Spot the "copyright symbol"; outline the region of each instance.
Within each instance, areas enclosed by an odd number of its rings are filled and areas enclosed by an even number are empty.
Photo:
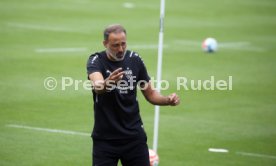
[[[54,90],[57,86],[57,80],[55,78],[51,77],[48,77],[44,79],[44,85],[45,89],[50,90]]]

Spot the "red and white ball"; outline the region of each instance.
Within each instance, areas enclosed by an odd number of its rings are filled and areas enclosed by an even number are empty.
[[[218,48],[218,44],[216,39],[214,38],[208,37],[210,38],[206,38],[202,43],[202,47],[203,51],[207,52],[208,53],[216,52]]]
[[[150,166],[157,166],[159,162],[159,156],[158,155],[154,150],[150,149],[149,150],[149,156],[150,162]]]

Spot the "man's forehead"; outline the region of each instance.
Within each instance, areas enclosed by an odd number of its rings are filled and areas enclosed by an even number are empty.
[[[109,36],[116,36],[117,37],[122,36],[126,36],[124,32],[112,32],[112,34],[111,32]]]
[[[112,32],[114,33],[110,33],[109,38],[109,40],[117,40],[115,41],[120,40],[125,40],[126,38],[126,36],[124,32]]]

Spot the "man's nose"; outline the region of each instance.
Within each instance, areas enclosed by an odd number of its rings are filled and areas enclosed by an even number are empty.
[[[119,51],[122,52],[123,52],[123,46],[121,44],[119,47]]]

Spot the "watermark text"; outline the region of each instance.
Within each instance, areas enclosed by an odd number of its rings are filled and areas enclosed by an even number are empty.
[[[104,88],[108,91],[116,90],[116,89],[120,91],[120,93],[127,93],[127,91],[133,90],[137,87],[142,90],[146,89],[150,85],[154,90],[157,86],[161,90],[166,90],[170,89],[172,84],[178,91],[184,90],[201,91],[201,90],[214,91],[216,90],[221,91],[229,91],[233,90],[233,77],[228,75],[227,79],[216,79],[215,76],[211,76],[207,79],[201,80],[190,79],[186,77],[182,76],[176,77],[174,81],[162,80],[159,83],[155,78],[151,78],[149,85],[146,80],[142,80],[136,81],[136,77],[134,76],[128,79],[123,79],[116,82],[111,80],[109,81],[100,80],[100,81],[93,82],[89,80],[80,80],[69,77],[64,76],[60,78],[49,77],[45,78],[43,84],[45,89],[53,91],[54,90],[60,90],[64,91],[70,89],[78,90],[82,89],[87,90],[91,90],[95,89],[100,90]]]

